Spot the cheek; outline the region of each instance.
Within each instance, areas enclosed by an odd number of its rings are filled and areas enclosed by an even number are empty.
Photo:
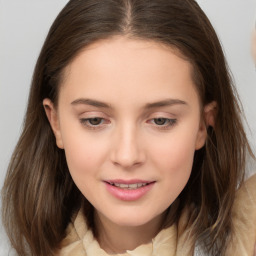
[[[162,199],[167,201],[162,204],[164,204],[167,202],[170,204],[176,199],[183,189],[187,183],[191,173],[194,158],[196,137],[197,133],[195,128],[193,133],[193,129],[185,130],[181,130],[172,134],[170,134],[168,138],[164,138],[160,140],[154,142],[155,146],[151,152],[152,160],[154,165],[161,177],[163,177],[161,185],[162,193],[167,196]]]
[[[82,130],[84,129],[66,129],[62,131],[62,136],[68,167],[71,175],[74,181],[80,189],[85,185],[85,181],[89,180],[93,176],[97,178],[98,171],[100,167],[104,161],[106,153],[105,149],[107,145],[101,140],[95,139],[95,137],[89,135]]]
[[[193,127],[191,126],[184,126],[184,129],[180,129],[174,132],[169,134],[165,137],[158,139],[154,141],[154,147],[151,147],[152,149],[151,155],[154,156],[154,161],[161,165],[163,170],[169,170],[169,172],[174,172],[182,170],[190,172],[192,167],[197,137],[197,128],[191,129],[186,127]]]
[[[163,149],[158,151],[158,170],[161,172],[162,176],[166,178],[166,182],[167,186],[166,189],[168,192],[171,187],[173,192],[177,196],[182,190],[186,184],[190,176],[192,168],[195,150],[187,141],[182,144],[179,140],[176,144],[174,140],[173,143],[169,145],[166,145]]]
[[[87,136],[79,136],[79,132],[71,137],[65,137],[65,152],[68,166],[70,174],[73,180],[77,187],[84,196],[94,205],[98,200],[97,198],[99,190],[96,191],[98,182],[101,180],[100,172],[105,161],[106,151],[106,145],[103,145],[102,141],[96,140],[96,141]]]
[[[160,162],[158,170],[161,171],[161,177],[165,178],[159,183],[161,190],[161,196],[158,197],[159,203],[164,206],[163,209],[166,208],[172,204],[183,190],[187,183],[191,174],[194,152],[193,150],[189,150],[185,151],[184,148],[179,147],[175,147],[175,145],[171,149],[165,151],[166,155],[162,154],[162,160],[163,158],[167,159]],[[159,152],[160,157],[161,152]]]

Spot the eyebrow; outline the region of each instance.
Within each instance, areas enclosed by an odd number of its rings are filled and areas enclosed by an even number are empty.
[[[146,109],[150,109],[159,107],[163,107],[175,105],[189,105],[185,101],[177,99],[168,99],[164,100],[146,104],[144,108]],[[97,100],[92,99],[80,98],[78,99],[77,99],[72,102],[71,101],[71,105],[80,105],[80,104],[84,105],[88,105],[100,108],[112,108],[111,105]]]
[[[167,100],[157,101],[159,102],[150,103],[146,104],[145,108],[148,109],[159,107],[163,107],[175,105],[188,105],[187,102],[183,101],[184,100],[174,99],[165,99]]]
[[[109,104],[99,101],[91,99],[87,99],[81,98],[76,100],[75,100],[70,104],[74,105],[78,105],[82,104],[84,105],[88,105],[101,108],[111,108],[111,106]]]

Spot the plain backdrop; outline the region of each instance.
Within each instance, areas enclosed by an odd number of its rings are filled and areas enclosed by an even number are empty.
[[[0,0],[0,188],[2,186],[8,163],[12,152],[18,139],[21,130],[33,69],[41,47],[51,24],[62,7],[66,4],[67,0]],[[197,0],[208,16],[216,30],[224,47],[225,54],[232,72],[243,104],[246,117],[248,122],[247,133],[254,150],[256,150],[256,72],[254,63],[251,56],[251,35],[255,25],[256,11],[256,0]],[[2,227],[0,224],[0,256],[5,256],[9,253],[7,241]],[[253,171],[256,164],[252,162],[248,171]]]

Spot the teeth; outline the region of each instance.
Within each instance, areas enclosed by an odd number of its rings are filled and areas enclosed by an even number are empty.
[[[129,184],[129,189],[135,189],[139,187],[138,185],[140,184]]]
[[[114,183],[110,183],[111,185],[124,189],[130,189],[130,190],[139,188],[147,185],[147,183],[142,183],[128,184]]]
[[[127,184],[119,184],[115,183],[115,186],[117,186],[121,188],[128,188],[130,186]]]

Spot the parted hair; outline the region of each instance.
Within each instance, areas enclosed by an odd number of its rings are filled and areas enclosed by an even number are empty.
[[[93,228],[92,207],[73,182],[68,169],[64,151],[56,146],[55,138],[46,116],[42,102],[46,98],[52,99],[53,104],[58,105],[58,92],[65,74],[64,69],[83,49],[95,41],[119,35],[134,39],[150,40],[164,44],[175,49],[190,62],[193,68],[192,74],[202,106],[215,101],[217,108],[214,125],[208,127],[206,145],[195,153],[191,176],[186,186],[177,199],[179,203],[172,220],[166,220],[166,223],[177,222],[185,208],[189,205],[191,236],[203,246],[209,255],[223,255],[232,229],[232,222],[230,216],[236,189],[243,181],[247,151],[251,152],[241,120],[242,113],[238,97],[227,66],[220,42],[209,20],[196,2],[191,0],[70,0],[57,17],[50,29],[40,54],[34,71],[27,108],[21,135],[11,159],[2,191],[2,220],[13,247],[19,256],[51,256],[55,255],[65,234],[65,230],[73,215],[84,203],[86,207],[85,215],[89,225]]]

